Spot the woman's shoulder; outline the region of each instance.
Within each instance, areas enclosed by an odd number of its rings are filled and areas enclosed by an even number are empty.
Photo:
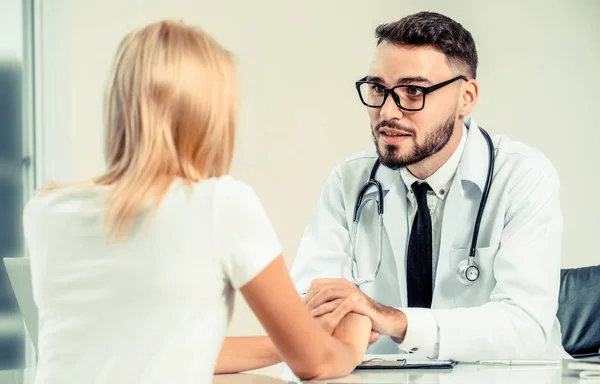
[[[236,178],[230,175],[225,175],[218,178],[206,180],[212,184],[213,202],[220,212],[221,211],[225,210],[229,212],[236,211],[239,213],[257,205],[262,205],[253,187],[247,183]]]
[[[213,178],[200,181],[195,184],[195,189],[207,187],[214,190],[215,195],[227,198],[234,198],[237,196],[245,196],[254,194],[254,189],[249,184],[237,179],[231,175],[227,174],[216,178]]]
[[[71,216],[76,212],[93,209],[95,212],[102,204],[101,199],[102,193],[106,188],[101,186],[85,185],[71,185],[73,186],[46,187],[36,190],[26,203],[23,209],[23,219],[25,227],[32,222],[39,223],[65,216],[65,214]]]

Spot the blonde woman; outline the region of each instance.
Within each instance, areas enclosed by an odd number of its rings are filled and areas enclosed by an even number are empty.
[[[167,20],[146,26],[128,34],[119,47],[106,95],[106,174],[75,185],[47,187],[27,204],[24,214],[25,237],[30,251],[34,296],[39,309],[39,355],[36,383],[210,383],[231,314],[235,289],[239,289],[269,334],[270,339],[232,339],[225,345],[219,371],[224,372],[270,364],[283,358],[299,378],[325,378],[349,374],[362,359],[372,326],[369,319],[351,312],[355,302],[348,298],[340,310],[318,323],[313,319],[295,291],[281,256],[281,246],[253,189],[227,175],[233,154],[237,106],[237,85],[232,55],[202,30]]]

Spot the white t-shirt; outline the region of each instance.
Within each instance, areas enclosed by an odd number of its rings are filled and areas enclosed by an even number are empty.
[[[192,191],[180,182],[175,182],[154,217],[144,223],[137,219],[132,235],[123,243],[107,244],[102,219],[108,188],[100,186],[85,190],[65,189],[34,197],[26,206],[24,214],[25,237],[30,252],[34,295],[39,311],[39,356],[35,383],[53,384],[138,383],[209,383],[233,308],[234,292],[253,278],[281,253],[281,246],[258,198],[249,186],[226,176],[196,183]]]

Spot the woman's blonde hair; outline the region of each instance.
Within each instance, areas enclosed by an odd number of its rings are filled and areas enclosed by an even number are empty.
[[[238,102],[236,73],[232,55],[203,30],[173,21],[160,21],[133,31],[124,38],[118,50],[106,92],[105,107],[105,155],[107,170],[105,174],[93,180],[96,185],[110,185],[110,190],[105,213],[105,220],[109,238],[120,240],[129,233],[134,221],[148,203],[152,202],[152,212],[157,209],[175,179],[181,179],[188,185],[200,180],[220,176],[229,172],[233,154]]]

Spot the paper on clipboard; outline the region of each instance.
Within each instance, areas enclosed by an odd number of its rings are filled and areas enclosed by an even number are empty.
[[[407,354],[397,354],[395,355],[365,355],[363,362],[355,369],[452,369],[457,362],[452,360],[434,360]]]

